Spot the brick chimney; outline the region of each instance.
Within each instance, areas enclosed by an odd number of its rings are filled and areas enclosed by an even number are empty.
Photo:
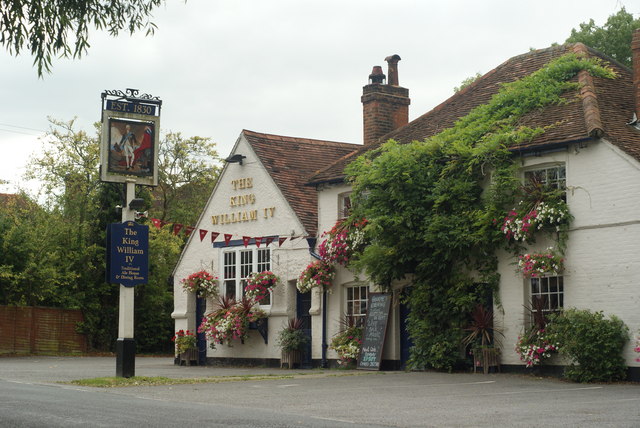
[[[640,119],[640,29],[636,29],[633,34],[631,43],[632,57],[633,85],[633,91],[635,106],[634,112],[637,118]]]
[[[373,67],[373,71],[369,76],[369,84],[363,87],[363,94],[361,98],[363,106],[364,144],[369,145],[388,133],[408,123],[408,110],[410,102],[408,89],[399,86],[398,71],[397,63],[401,59],[397,54],[385,58],[388,64],[388,84],[383,84],[386,77],[382,71],[382,67],[378,66]]]

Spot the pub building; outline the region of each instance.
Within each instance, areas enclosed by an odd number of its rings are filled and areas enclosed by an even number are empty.
[[[543,311],[552,312],[572,307],[619,317],[633,334],[640,330],[637,248],[640,237],[640,199],[628,196],[640,194],[640,37],[640,29],[634,33],[632,69],[580,43],[533,50],[505,61],[426,113],[409,122],[409,92],[398,83],[398,54],[387,57],[387,75],[376,65],[362,91],[364,144],[351,144],[242,131],[174,271],[174,308],[175,329],[197,329],[203,314],[214,309],[214,299],[203,299],[183,290],[181,280],[203,269],[219,277],[219,294],[237,298],[242,296],[245,280],[252,272],[272,271],[281,281],[261,303],[268,320],[242,340],[232,341],[232,345],[214,343],[215,349],[201,343],[200,362],[210,364],[255,364],[278,367],[281,356],[277,336],[290,318],[301,318],[312,343],[303,357],[302,367],[332,367],[338,364],[338,354],[326,344],[343,329],[346,319],[364,319],[369,295],[380,291],[376,285],[339,264],[327,293],[319,286],[304,294],[298,291],[295,282],[308,265],[318,259],[319,245],[337,221],[349,214],[351,185],[345,180],[345,168],[353,159],[391,139],[404,143],[422,141],[450,127],[475,108],[489,102],[504,84],[527,77],[566,53],[606,61],[616,74],[616,79],[597,78],[582,70],[572,80],[579,84],[567,94],[568,103],[543,107],[522,117],[521,123],[549,130],[510,148],[523,183],[532,176],[565,190],[564,199],[572,218],[561,268],[535,277],[516,270],[517,259],[508,251],[497,252],[499,283],[492,300],[494,322],[504,335],[497,363],[502,370],[524,370],[524,363],[513,347],[524,330],[531,326],[526,308],[535,297],[547,303]],[[380,364],[381,369],[402,369],[408,360],[411,343],[405,328],[409,311],[400,298],[411,281],[392,283],[391,301]],[[628,379],[640,380],[640,366],[632,339],[624,347],[623,356],[628,369]],[[528,253],[542,252],[554,242],[545,236],[524,244]],[[550,366],[561,366],[566,362],[551,359]]]

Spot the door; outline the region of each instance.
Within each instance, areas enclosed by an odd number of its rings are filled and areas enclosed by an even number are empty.
[[[195,318],[196,332],[198,355],[198,365],[206,365],[206,358],[207,346],[206,337],[204,332],[200,333],[197,332],[198,328],[200,325],[204,316],[206,308],[206,299],[201,297],[196,297],[196,311]]]
[[[312,329],[311,316],[309,313],[311,306],[311,292],[301,293],[296,289],[296,317],[301,320],[302,320],[303,330],[305,334],[309,339],[308,343],[305,349],[304,349],[301,361],[301,368],[312,368],[311,342],[312,338]]]
[[[409,291],[406,288],[401,291],[401,297],[399,307],[399,317],[400,339],[400,361],[401,369],[405,370],[410,356],[410,350],[413,345],[413,343],[409,335],[407,328],[407,323],[410,310],[409,305],[405,301]]]

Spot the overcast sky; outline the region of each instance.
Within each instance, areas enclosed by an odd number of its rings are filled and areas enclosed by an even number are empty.
[[[242,129],[282,135],[358,143],[362,143],[362,109],[360,97],[373,66],[381,64],[386,74],[385,56],[400,54],[399,83],[410,90],[410,120],[422,115],[449,97],[462,80],[478,72],[485,73],[515,55],[566,40],[571,30],[592,17],[598,26],[623,6],[637,18],[640,14],[639,0],[412,0],[187,0],[169,0],[153,13],[158,28],[154,37],[120,35],[117,39],[94,31],[90,36],[91,49],[81,60],[55,60],[52,73],[39,80],[31,56],[12,57],[0,51],[0,80],[2,86],[0,108],[0,179],[10,180],[10,185],[0,185],[0,192],[14,191],[17,185],[28,186],[21,178],[28,157],[42,146],[39,138],[49,127],[47,116],[66,121],[76,117],[76,128],[92,132],[92,124],[100,120],[101,94],[105,90],[134,88],[162,99],[161,132],[179,131],[185,136],[212,137],[222,158],[229,153]]]

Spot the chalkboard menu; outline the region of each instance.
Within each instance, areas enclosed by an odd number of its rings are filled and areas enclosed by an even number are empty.
[[[375,293],[370,293],[368,300],[367,313],[365,323],[361,348],[357,366],[358,369],[371,370],[379,370],[382,354],[391,301],[391,294]]]

